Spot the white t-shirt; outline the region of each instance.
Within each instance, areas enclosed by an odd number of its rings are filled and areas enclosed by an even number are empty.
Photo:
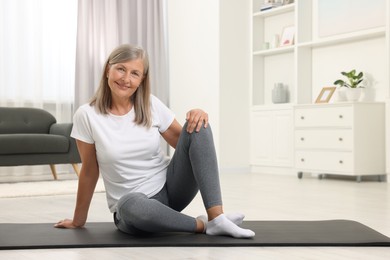
[[[71,135],[74,138],[90,144],[95,144],[98,164],[100,173],[103,178],[106,190],[107,202],[111,212],[115,212],[118,200],[124,195],[131,192],[140,192],[150,197],[159,192],[166,182],[166,170],[169,163],[169,159],[161,150],[160,145],[161,133],[165,132],[174,120],[174,114],[155,96],[151,95],[152,128],[147,128],[134,123],[135,114],[133,108],[128,114],[121,116],[111,114],[105,115],[98,112],[95,107],[88,104],[82,105],[76,112],[74,116],[73,127]]]

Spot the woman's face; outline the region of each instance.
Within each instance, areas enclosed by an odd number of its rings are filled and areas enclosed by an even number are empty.
[[[144,68],[143,63],[141,59],[138,59],[129,61],[126,62],[113,64],[109,66],[107,74],[108,84],[111,90],[111,95],[121,98],[130,98],[140,85],[144,77]]]

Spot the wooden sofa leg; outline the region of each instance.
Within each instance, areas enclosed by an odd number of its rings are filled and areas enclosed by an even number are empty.
[[[56,179],[57,181],[57,174],[56,169],[54,164],[50,164],[51,171],[55,181]]]
[[[78,164],[72,164],[73,168],[79,178],[79,176],[80,174]]]

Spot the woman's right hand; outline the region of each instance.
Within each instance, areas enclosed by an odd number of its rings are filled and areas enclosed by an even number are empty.
[[[61,220],[54,225],[55,228],[66,228],[70,229],[79,228],[79,227],[73,224],[73,220],[69,219],[63,219],[65,220]]]

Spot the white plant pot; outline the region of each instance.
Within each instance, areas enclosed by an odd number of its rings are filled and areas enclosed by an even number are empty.
[[[358,101],[360,97],[361,93],[361,88],[347,88],[345,93],[348,101]]]
[[[336,96],[335,101],[338,102],[343,102],[347,101],[346,92],[346,88],[344,87],[338,87],[336,91]]]

